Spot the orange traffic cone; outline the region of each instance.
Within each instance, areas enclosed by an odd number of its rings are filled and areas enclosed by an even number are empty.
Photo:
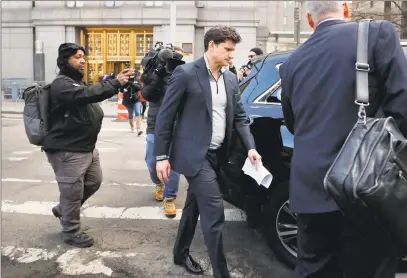
[[[117,115],[116,119],[119,120],[128,120],[128,112],[126,108],[122,103],[123,99],[123,93],[119,91],[118,96],[117,111]]]

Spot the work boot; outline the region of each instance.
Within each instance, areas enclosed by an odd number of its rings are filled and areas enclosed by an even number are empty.
[[[163,201],[163,195],[165,187],[165,185],[163,184],[157,184],[156,186],[156,190],[155,197],[157,201]]]
[[[91,247],[94,243],[94,242],[93,238],[86,234],[85,232],[81,231],[81,232],[75,235],[71,235],[66,233],[64,233],[64,242],[67,244],[80,248],[84,248]]]
[[[163,202],[164,204],[165,215],[170,218],[172,218],[176,216],[175,198],[165,198]]]

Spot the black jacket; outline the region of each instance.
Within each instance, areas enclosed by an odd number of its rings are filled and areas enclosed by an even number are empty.
[[[149,106],[147,118],[147,129],[146,134],[154,134],[156,118],[158,114],[160,108],[169,82],[170,75],[162,73],[161,74],[153,73],[149,78],[149,79],[144,82],[144,86],[142,90],[142,96],[145,100],[149,102]]]
[[[123,86],[121,90],[123,93],[123,105],[127,107],[133,107],[135,103],[140,102],[140,98],[138,94],[141,89],[142,89],[138,81],[131,81],[133,82],[129,82]]]
[[[43,149],[47,152],[61,151],[78,152],[90,152],[94,150],[98,135],[100,131],[104,114],[102,109],[98,103],[113,96],[120,89],[121,85],[117,79],[106,81],[92,86],[88,86],[81,81],[74,77],[72,78],[64,74],[60,74],[51,84],[50,97],[50,105],[49,130],[44,142]]]

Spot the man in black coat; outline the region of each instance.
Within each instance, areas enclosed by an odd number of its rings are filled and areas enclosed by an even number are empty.
[[[294,277],[317,277],[386,278],[395,276],[398,259],[396,250],[392,242],[387,242],[379,235],[371,234],[375,241],[359,238],[357,233],[342,215],[336,203],[324,190],[323,180],[325,175],[357,120],[358,107],[355,103],[356,59],[358,23],[348,23],[343,19],[349,14],[346,2],[328,1],[308,1],[308,20],[315,31],[307,41],[293,53],[280,68],[282,87],[282,104],[287,127],[294,135],[294,151],[291,164],[290,191],[290,208],[298,216],[298,259]],[[368,117],[376,115],[380,109],[386,116],[393,116],[403,134],[407,136],[407,62],[402,50],[396,31],[389,21],[372,21],[370,25],[368,55],[368,61],[370,66],[369,77],[370,104],[367,108]]]
[[[156,118],[161,108],[163,101],[172,72],[168,71],[165,66],[161,65],[157,70],[153,70],[144,81],[144,86],[142,90],[142,95],[145,100],[149,102],[149,107],[147,117],[147,127],[146,150],[145,160],[148,168],[151,180],[155,183],[156,187],[155,192],[155,197],[157,201],[163,201],[165,215],[170,218],[175,217],[177,212],[176,210],[175,201],[178,194],[180,175],[172,169],[168,181],[164,182],[157,177],[156,168],[156,158],[154,154]],[[175,53],[172,55],[177,55],[178,60],[182,60],[183,56],[183,49],[179,47],[174,47]],[[161,61],[163,64],[167,61]]]
[[[60,203],[52,209],[53,214],[60,219],[64,241],[68,244],[81,248],[93,246],[94,240],[81,230],[80,219],[80,209],[84,202],[98,190],[102,182],[102,170],[100,164],[98,151],[95,147],[98,135],[100,131],[104,114],[98,103],[113,96],[128,81],[133,69],[124,69],[116,78],[91,86],[86,85],[83,81],[83,74],[85,63],[85,50],[82,46],[71,43],[64,43],[59,48],[57,62],[60,72],[51,85],[50,94],[50,106],[49,129],[44,141],[43,148],[56,176],[60,192]]]

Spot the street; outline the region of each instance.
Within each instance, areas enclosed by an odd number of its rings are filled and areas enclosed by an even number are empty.
[[[77,249],[63,243],[61,238],[59,221],[52,215],[51,208],[57,203],[59,195],[53,172],[40,148],[30,145],[26,136],[21,115],[13,115],[13,118],[2,118],[2,277],[9,278],[42,277],[132,277],[149,278],[172,277],[176,278],[189,277],[182,268],[172,265],[172,249],[178,226],[181,210],[175,219],[167,219],[164,214],[162,204],[154,200],[155,187],[151,182],[144,162],[145,146],[145,134],[139,137],[134,133],[130,133],[128,123],[115,121],[105,117],[97,145],[105,178],[100,190],[84,205],[82,212],[82,225],[87,232],[95,238],[95,245],[87,249]],[[292,272],[279,262],[271,252],[259,232],[249,229],[244,220],[244,213],[225,203],[225,213],[227,221],[224,231],[224,243],[230,270],[233,276],[245,278],[264,277],[289,278]],[[206,275],[200,277],[212,277],[202,233],[198,224],[191,254],[204,266]],[[179,194],[176,203],[178,209],[182,209],[185,200],[187,184],[183,177],[180,185]]]

